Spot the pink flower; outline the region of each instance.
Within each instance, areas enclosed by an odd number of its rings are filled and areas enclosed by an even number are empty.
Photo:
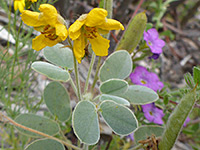
[[[152,72],[148,72],[148,71],[145,67],[139,66],[137,66],[134,71],[134,72],[130,74],[130,78],[132,82],[133,83],[137,85],[140,85],[145,86],[149,88],[150,88],[155,91],[160,90],[164,87],[164,84],[161,82],[156,74]]]
[[[154,103],[149,104],[143,105],[142,104],[142,109],[144,113],[145,118],[150,122],[151,122],[161,125],[163,124],[162,118],[164,115],[163,110],[156,107]]]
[[[183,126],[186,127],[188,122],[190,122],[190,118],[188,116],[185,121]]]
[[[165,42],[163,40],[159,39],[159,35],[156,29],[152,28],[153,29],[149,29],[146,33],[144,30],[144,36],[143,34],[144,39],[149,47],[150,47],[152,53],[153,53],[152,57],[149,58],[157,59],[162,52],[162,48],[165,46]],[[156,58],[155,56],[156,53]]]

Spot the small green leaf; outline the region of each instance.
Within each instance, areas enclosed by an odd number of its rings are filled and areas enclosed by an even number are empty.
[[[57,134],[59,131],[60,130],[58,124],[56,122],[45,117],[40,116],[33,114],[20,114],[20,115],[16,117],[15,121],[18,123],[27,127],[41,132],[52,136]],[[23,129],[18,127],[15,127],[21,132],[29,136],[36,137],[41,137],[41,136],[37,134]]]
[[[65,149],[62,143],[59,142],[51,139],[38,139],[40,140],[36,140],[26,147],[25,150],[65,150]]]
[[[126,99],[116,96],[106,94],[102,94],[100,98],[100,101],[109,100],[111,100],[119,104],[126,105],[126,106],[130,106],[130,104]]]
[[[187,117],[191,111],[195,103],[196,99],[196,91],[194,90],[192,90],[186,94],[181,100],[179,104],[178,104],[173,112],[170,116],[167,122],[164,132],[162,136],[162,138],[159,144],[159,149],[164,150],[170,150],[173,146],[175,142],[179,135],[183,125]]]
[[[47,63],[47,62],[38,61],[36,62],[35,62],[31,65],[32,69],[46,76],[51,79],[56,81],[60,81],[67,82],[69,79],[69,75],[68,71],[64,70],[61,68],[57,66]]]
[[[136,118],[132,111],[126,107],[122,105],[121,105],[109,100],[108,100],[101,102],[100,108],[102,116],[104,119],[106,123],[116,134],[121,135],[128,135],[132,132],[138,127],[138,123]]]
[[[48,46],[44,48],[44,51],[43,49],[45,59],[54,64],[58,66],[60,66],[64,68],[66,68],[66,67],[70,69],[73,69],[74,64],[73,63],[73,54],[71,49],[67,47],[63,47],[65,46],[61,44],[56,44],[56,45],[52,47],[48,47]]]
[[[46,87],[44,91],[44,99],[48,109],[49,109],[49,111],[61,121],[65,121],[68,120],[71,114],[70,99],[68,94],[65,88],[59,83],[54,81],[54,82],[49,83]]]
[[[161,136],[164,130],[164,128],[160,126],[153,125],[150,125],[146,126],[142,126],[137,129],[134,133],[134,139],[137,144],[139,142],[137,141],[145,140],[152,136],[153,135],[155,135],[157,137]]]
[[[72,123],[73,129],[75,134],[81,142],[89,145],[93,145],[97,143],[100,137],[100,132],[99,127],[98,116],[97,114],[95,105],[89,101],[80,101],[76,106],[72,116]]]
[[[115,78],[120,79],[124,79],[128,77],[132,70],[132,60],[130,55],[127,51],[123,50],[122,50],[115,52],[108,57],[105,61],[103,65],[102,65],[100,69],[100,73],[99,77],[101,81],[102,82],[103,82],[109,79]]]
[[[200,68],[198,67],[193,67],[193,76],[195,84],[199,83],[198,84],[200,87]]]
[[[128,27],[125,32],[121,38],[121,39],[116,48],[116,50],[126,49],[129,53],[132,53],[135,48],[136,48],[140,41],[143,35],[143,33],[146,27],[147,19],[146,15],[143,11],[142,13],[137,14],[131,21],[128,26]],[[118,59],[119,62],[121,62],[121,59]]]
[[[102,83],[100,87],[100,91],[105,94],[115,95],[116,94],[121,94],[127,91],[128,87],[128,83],[124,80],[116,79],[110,79]]]
[[[118,95],[128,100],[132,104],[138,105],[142,105],[154,102],[158,100],[158,98],[159,98],[157,93],[151,89],[144,86],[136,85],[131,85],[125,93],[121,95]]]

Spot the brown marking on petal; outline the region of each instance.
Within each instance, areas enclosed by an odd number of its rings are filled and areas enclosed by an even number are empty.
[[[97,28],[96,27],[92,27],[84,26],[84,28],[86,32],[84,34],[85,37],[90,39],[94,39],[97,38]]]
[[[41,33],[44,34],[45,37],[51,40],[55,40],[59,37],[56,35],[56,32],[55,27],[49,26],[51,25],[46,25]]]

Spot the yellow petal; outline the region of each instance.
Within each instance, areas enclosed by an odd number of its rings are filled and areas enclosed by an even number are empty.
[[[40,20],[39,17],[40,13],[36,12],[34,12],[27,10],[25,10],[23,11],[21,16],[24,23],[30,26],[38,27],[41,26],[46,25],[46,22],[44,20]]]
[[[76,20],[69,28],[69,36],[72,40],[76,40],[80,35],[81,33],[81,27],[84,25],[85,21],[86,20],[78,21],[80,20]]]
[[[62,40],[63,41],[67,38],[68,34],[68,32],[65,25],[61,24],[56,24],[55,29],[56,27],[56,35],[60,37]]]
[[[23,12],[25,5],[25,1],[23,0],[17,1],[15,0],[14,3],[14,10],[16,11],[18,8],[20,12]]]
[[[86,26],[93,27],[103,24],[106,20],[107,12],[105,9],[99,8],[95,8],[93,9],[88,13],[85,24]]]
[[[45,36],[41,34],[41,35],[38,36],[32,40],[32,48],[37,51],[41,50],[42,49],[47,46],[45,43]]]
[[[58,14],[56,9],[53,5],[47,4],[41,4],[39,8],[39,9],[41,13],[41,16],[40,14],[39,19],[47,21],[46,22],[46,23],[52,26],[54,26],[57,22]]]
[[[108,54],[109,43],[110,41],[104,38],[98,34],[97,33],[97,38],[93,39],[87,39],[90,41],[92,48],[92,49],[97,56],[107,56]]]
[[[58,43],[59,42],[61,42],[61,40],[62,39],[58,38],[55,40],[51,40],[47,38],[42,34],[40,34],[40,35],[33,39],[32,42],[32,47],[33,49],[38,51],[42,49],[47,46],[51,47]]]
[[[96,27],[104,30],[120,30],[118,29],[124,30],[124,28],[122,24],[118,21],[113,19],[107,19],[106,22],[101,25],[100,25]]]
[[[86,41],[87,43],[86,39],[82,33],[75,41],[74,39],[74,49],[73,47],[74,54],[79,64],[80,62],[81,64],[81,61],[85,54],[85,50],[84,49],[86,45]]]
[[[109,30],[105,30],[98,28],[97,27],[97,32],[101,34],[108,34],[109,32]]]

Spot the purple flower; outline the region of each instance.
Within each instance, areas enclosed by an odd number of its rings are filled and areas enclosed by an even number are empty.
[[[160,90],[164,87],[164,84],[161,82],[156,74],[152,72],[148,72],[146,68],[141,66],[137,66],[134,71],[130,74],[130,78],[132,82],[133,83],[137,85],[140,85],[145,86],[149,88],[150,88],[155,91]]]
[[[154,59],[155,60],[159,58],[160,54],[154,54],[153,52],[153,55],[147,58],[152,59]]]
[[[133,140],[134,142],[134,132],[133,132],[126,137],[129,138],[130,138],[132,142]]]
[[[183,126],[186,127],[188,122],[190,122],[190,118],[188,116],[185,121]]]
[[[165,42],[163,40],[159,39],[159,35],[156,29],[152,28],[153,29],[149,29],[146,33],[144,30],[144,39],[149,47],[150,47],[152,53],[155,54],[160,54],[162,53],[162,49],[165,45]]]
[[[150,104],[142,105],[142,109],[144,113],[145,118],[150,122],[151,122],[161,125],[163,124],[162,118],[164,115],[163,110],[160,109],[156,107],[154,103],[152,103]]]

